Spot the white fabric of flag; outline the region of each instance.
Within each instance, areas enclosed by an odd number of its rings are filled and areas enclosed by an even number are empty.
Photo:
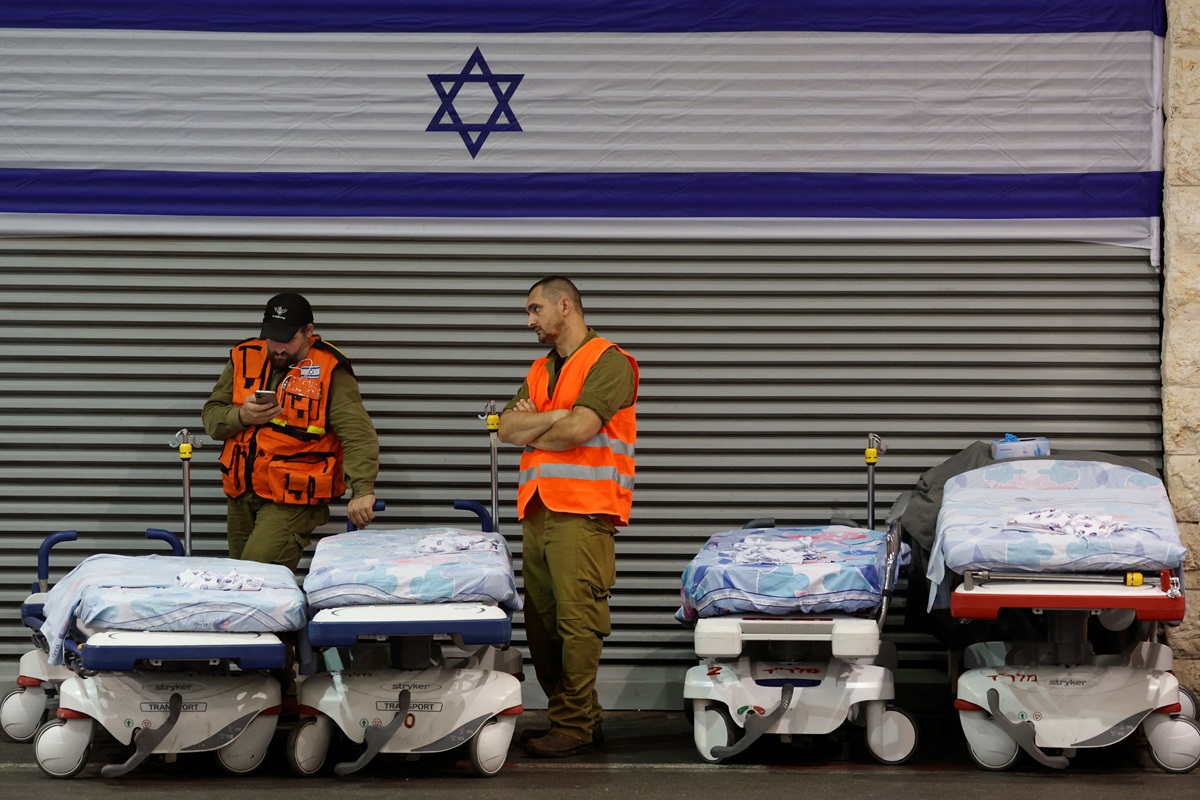
[[[1007,4],[1001,11],[975,0],[859,1],[766,5],[730,1],[716,20],[696,0],[583,3],[569,15],[564,4],[530,0],[503,9],[480,2],[265,2],[255,15],[220,0],[169,12],[148,0],[103,5],[54,1],[0,11],[0,213],[10,233],[176,232],[510,235],[659,235],[815,238],[1051,238],[1156,248],[1162,177],[1162,4],[1065,0]]]

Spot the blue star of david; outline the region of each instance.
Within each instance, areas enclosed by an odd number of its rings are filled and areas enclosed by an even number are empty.
[[[459,133],[472,158],[476,157],[490,133],[522,130],[509,104],[514,93],[523,78],[524,74],[492,74],[478,47],[458,74],[428,74],[429,79],[443,102],[427,127],[426,131],[449,131]],[[486,123],[465,123],[454,107],[455,99],[466,83],[488,83],[497,104]],[[500,88],[507,83],[507,88]]]

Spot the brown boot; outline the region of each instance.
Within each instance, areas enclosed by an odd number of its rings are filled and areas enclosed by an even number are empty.
[[[545,736],[551,731],[548,729],[541,729],[531,728],[522,731],[517,738],[518,744],[523,747],[531,740]]]
[[[592,752],[594,744],[573,737],[561,731],[552,729],[549,733],[539,738],[532,739],[524,744],[525,751],[533,757],[546,758],[560,758],[586,754]]]

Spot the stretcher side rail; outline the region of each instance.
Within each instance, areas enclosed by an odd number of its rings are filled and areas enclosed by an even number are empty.
[[[357,643],[361,637],[411,636],[451,636],[470,646],[492,645],[505,646],[511,641],[512,623],[511,612],[496,605],[476,602],[463,603],[348,606],[320,610],[310,621],[308,627],[309,644],[313,647],[349,647]]]
[[[103,631],[91,635],[86,642],[73,648],[83,669],[91,671],[130,671],[145,663],[191,662],[202,661],[235,663],[243,670],[278,669],[285,666],[287,659],[286,647],[283,641],[273,633],[181,633],[157,631]]]
[[[1178,578],[1167,571],[1162,571],[1160,580],[1136,585],[1126,585],[1119,575],[1092,575],[1039,573],[1022,576],[1014,574],[991,575],[982,570],[965,573],[970,579],[958,586],[951,595],[951,614],[958,619],[995,619],[1001,609],[1056,610],[1086,611],[1126,609],[1134,611],[1139,620],[1169,622],[1184,619],[1185,601]]]

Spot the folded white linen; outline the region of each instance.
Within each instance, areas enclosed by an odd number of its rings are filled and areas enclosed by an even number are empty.
[[[235,569],[225,574],[221,574],[208,570],[195,570],[189,569],[180,573],[176,577],[177,582],[185,588],[224,591],[260,591],[264,583],[261,578],[240,575]]]
[[[822,557],[807,538],[786,540],[770,539],[761,539],[754,537],[749,537],[734,544],[731,558],[734,563],[745,564],[800,564]]]
[[[1010,518],[1006,524],[1005,529],[1021,530],[1035,532],[1056,533],[1086,537],[1103,537],[1126,528],[1125,524],[1108,515],[1100,516],[1077,514],[1054,508],[1046,508],[1019,514]]]
[[[423,553],[445,553],[467,551],[499,551],[500,545],[496,539],[487,536],[445,532],[424,536],[416,545],[416,551]]]

